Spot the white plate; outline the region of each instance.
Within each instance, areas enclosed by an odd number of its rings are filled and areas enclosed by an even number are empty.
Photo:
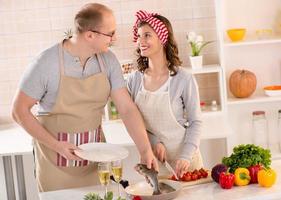
[[[168,200],[176,198],[179,194],[182,188],[181,184],[179,182],[170,180],[159,180],[159,182],[161,182],[165,183],[169,185],[175,189],[175,191],[158,195],[152,195],[153,191],[153,189],[146,181],[142,181],[130,186],[126,187],[125,191],[129,197],[137,196],[141,197],[142,200]]]
[[[119,145],[112,144],[106,143],[89,143],[78,146],[78,147],[83,150],[75,151],[75,154],[84,159],[87,160],[95,162],[109,162],[119,160],[126,158],[129,154],[128,150],[125,148]]]

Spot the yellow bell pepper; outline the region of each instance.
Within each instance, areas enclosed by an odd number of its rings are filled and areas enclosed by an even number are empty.
[[[249,184],[251,177],[250,179],[249,170],[246,168],[237,168],[234,173],[235,177],[235,185],[240,186],[244,186]]]
[[[260,186],[265,187],[270,187],[275,183],[277,175],[275,171],[272,169],[263,169],[258,172],[258,182]]]

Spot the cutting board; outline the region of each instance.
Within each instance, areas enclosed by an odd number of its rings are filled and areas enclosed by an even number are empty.
[[[186,187],[195,185],[208,183],[213,182],[212,177],[211,179],[211,174],[208,170],[208,176],[206,178],[202,178],[197,180],[191,181],[185,182],[187,181],[178,181],[176,182],[180,182],[182,186],[182,187]],[[169,176],[160,176],[157,178],[162,179],[169,179],[170,177],[171,176],[167,177]]]

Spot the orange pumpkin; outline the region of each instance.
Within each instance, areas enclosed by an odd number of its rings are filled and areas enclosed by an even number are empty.
[[[229,79],[229,87],[232,94],[236,97],[241,98],[245,98],[251,96],[253,93],[255,91],[257,82],[255,74],[247,70],[242,70],[235,70],[231,75]]]

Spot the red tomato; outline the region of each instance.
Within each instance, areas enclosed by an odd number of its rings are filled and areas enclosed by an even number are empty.
[[[174,175],[169,179],[176,181],[177,181],[176,177]]]
[[[191,175],[190,174],[186,174],[183,176],[183,180],[187,182],[190,181],[191,181]]]
[[[202,178],[207,178],[208,176],[208,172],[204,172],[202,176],[204,177]]]
[[[197,180],[198,179],[198,175],[193,173],[191,176],[191,180]]]

